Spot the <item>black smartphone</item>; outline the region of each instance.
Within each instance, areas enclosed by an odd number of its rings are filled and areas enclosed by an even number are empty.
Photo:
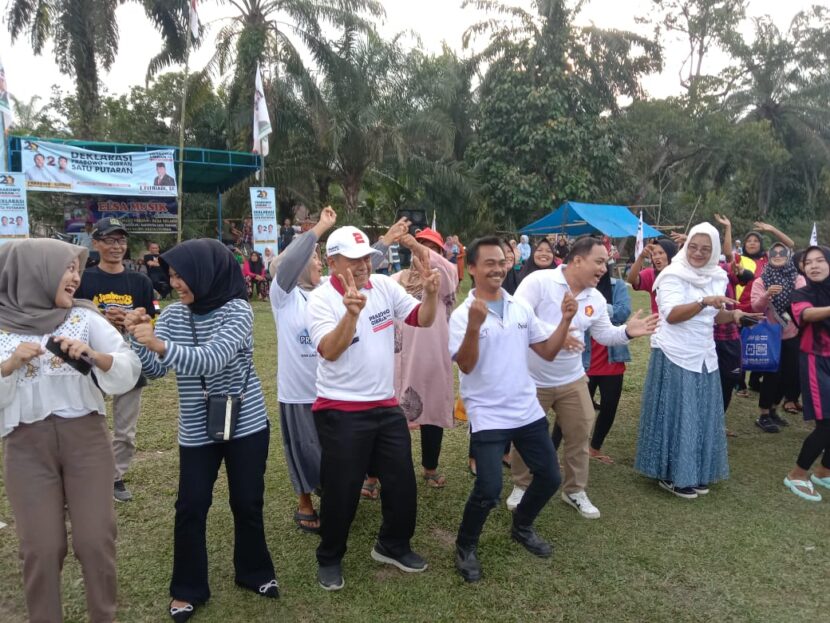
[[[743,316],[740,321],[740,324],[742,328],[746,327],[750,327],[758,324],[759,320],[758,319],[746,316]]]
[[[45,345],[46,350],[61,358],[68,365],[80,373],[86,375],[87,375],[91,372],[93,362],[88,356],[82,355],[80,359],[73,359],[66,353],[62,351],[59,343],[55,341],[51,335]]]

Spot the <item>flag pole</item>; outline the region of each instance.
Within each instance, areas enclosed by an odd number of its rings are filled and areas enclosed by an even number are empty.
[[[189,22],[186,26],[186,39],[185,60],[182,95],[179,135],[179,163],[177,185],[178,194],[177,201],[177,243],[182,243],[183,211],[183,174],[184,152],[184,133],[186,106],[188,74],[189,70],[189,57],[191,45],[191,30]],[[218,224],[221,232],[222,223]]]

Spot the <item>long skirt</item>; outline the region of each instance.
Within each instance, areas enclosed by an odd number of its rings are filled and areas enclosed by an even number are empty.
[[[635,469],[648,477],[671,481],[678,487],[687,487],[715,482],[727,478],[729,474],[722,393],[718,370],[696,373],[673,364],[660,349],[652,349],[643,393]]]
[[[310,404],[288,404],[280,402],[280,421],[284,452],[287,464],[290,479],[295,492],[299,495],[311,493],[320,486],[320,474],[321,450]]]

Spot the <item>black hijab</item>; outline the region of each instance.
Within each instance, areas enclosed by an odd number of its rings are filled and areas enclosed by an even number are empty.
[[[667,255],[667,265],[670,264],[673,258],[677,253],[678,249],[676,244],[670,239],[666,238],[661,238],[656,240],[656,244],[660,246]],[[660,272],[655,270],[655,275]]]
[[[171,267],[188,286],[194,296],[194,302],[188,306],[192,313],[201,315],[212,311],[235,299],[247,300],[246,287],[239,265],[233,254],[224,244],[214,239],[197,239],[180,243],[160,256],[160,262],[166,273]]]
[[[821,282],[816,282],[807,277],[807,283],[805,287],[795,290],[792,294],[792,303],[805,302],[810,304],[814,307],[826,307],[830,306],[830,275]],[[813,250],[819,250],[830,265],[830,248],[815,245],[807,248],[804,252],[805,260],[808,253]],[[830,318],[827,318],[818,323],[813,323],[821,326],[821,331],[814,333],[816,340],[820,340],[820,332],[829,333],[830,333]]]
[[[596,287],[596,288],[603,296],[608,304],[613,304],[613,288],[611,272],[609,268],[600,279]]]
[[[764,242],[763,238],[759,232],[755,231],[751,231],[744,236],[743,247],[743,253],[742,255],[756,261],[765,256],[766,255],[766,251],[764,247]],[[753,254],[746,251],[746,242],[749,237],[756,237],[759,241],[759,251]]]

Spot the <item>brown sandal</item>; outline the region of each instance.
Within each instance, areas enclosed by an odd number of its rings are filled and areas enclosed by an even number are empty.
[[[378,500],[380,492],[380,485],[379,481],[371,482],[364,481],[361,490],[361,497],[365,499],[372,500]]]
[[[422,476],[428,487],[439,489],[446,486],[446,479],[443,474],[435,473],[428,474],[424,473]]]

